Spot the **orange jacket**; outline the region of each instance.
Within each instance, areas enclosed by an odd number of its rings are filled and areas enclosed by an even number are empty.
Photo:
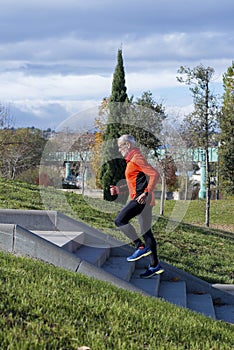
[[[153,191],[159,178],[159,175],[156,169],[153,168],[146,160],[140,152],[139,148],[133,148],[125,158],[127,163],[125,173],[125,175],[129,192],[130,198],[133,199],[137,197],[144,192],[147,192],[152,195],[151,205],[155,205],[155,199]]]

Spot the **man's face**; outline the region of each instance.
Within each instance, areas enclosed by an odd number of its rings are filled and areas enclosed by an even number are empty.
[[[129,152],[131,148],[131,146],[129,142],[118,141],[118,147],[119,151],[124,158],[126,157]]]

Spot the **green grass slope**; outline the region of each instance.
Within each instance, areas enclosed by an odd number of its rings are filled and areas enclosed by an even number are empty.
[[[159,205],[158,200],[154,210],[153,231],[158,243],[158,251],[160,259],[169,263],[211,283],[234,283],[234,233],[227,231],[197,226],[200,222],[205,209],[204,205],[204,201],[196,201],[187,203],[171,201],[165,201],[165,217],[159,218]],[[121,205],[106,202],[99,198],[89,199],[70,192],[65,193],[51,188],[47,190],[47,208],[52,203],[51,208],[59,211],[81,220],[105,233],[109,233],[120,239],[126,240],[115,227],[114,219]],[[43,202],[43,193],[44,189],[21,182],[0,179],[0,208],[27,209],[45,209]],[[215,220],[216,224],[228,226],[230,228],[233,222],[234,200],[211,201],[211,223]],[[174,207],[179,204],[180,208],[186,204],[186,211],[182,222],[177,225],[172,230],[168,230],[169,219]],[[69,206],[70,212],[67,211]]]
[[[119,289],[107,283],[89,278],[85,276],[64,270],[39,261],[0,252],[0,343],[3,350],[76,349],[84,345],[89,347],[93,350],[134,350],[186,349],[195,350],[231,350],[234,345],[234,339],[233,326],[225,323],[216,321],[183,308],[177,307],[161,300],[149,297],[144,297],[136,293]]]
[[[145,350],[178,349],[215,350],[232,349],[234,345],[233,326],[222,322],[216,321],[183,308],[177,307],[161,300],[119,289],[107,283],[61,269],[39,261],[0,252],[0,344],[2,350],[77,349],[84,344],[94,350],[128,350],[132,349]],[[157,238],[160,258],[212,283],[233,283],[233,235],[230,231],[209,229],[193,225],[201,223],[201,201],[191,202],[183,222],[176,226],[174,230],[168,231],[169,218],[175,204],[173,201],[165,201],[165,217],[158,218],[158,206],[155,207],[153,230]],[[104,207],[109,205],[98,199],[93,199],[91,204],[87,199],[73,193],[62,194],[50,188],[49,198],[56,202],[56,209],[67,214],[64,198],[72,210],[72,216],[107,233],[118,235],[113,223],[119,205],[111,211]],[[18,209],[45,209],[39,187],[24,183],[0,179],[0,207]],[[211,211],[219,224],[223,224],[224,212],[226,216],[225,224],[231,225],[233,201],[217,202],[215,214]],[[222,216],[218,215],[220,203]]]

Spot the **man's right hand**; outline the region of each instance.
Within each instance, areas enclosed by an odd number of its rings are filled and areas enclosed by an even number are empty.
[[[119,194],[119,190],[118,186],[110,185],[110,193],[112,196],[115,195]]]

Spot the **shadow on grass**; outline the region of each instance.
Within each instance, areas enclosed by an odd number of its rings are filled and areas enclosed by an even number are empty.
[[[169,232],[166,229],[168,223],[168,219],[161,216],[153,226],[153,230],[157,239],[159,256],[161,259],[168,263],[210,283],[225,283],[232,284],[234,281],[234,267],[232,261],[233,261],[234,247],[233,243],[234,237],[232,233],[221,230],[212,229],[199,227],[191,224],[183,223],[179,223],[173,231]]]
[[[191,233],[191,232],[198,233],[206,235],[214,235],[218,237],[228,238],[232,240],[234,240],[234,233],[227,231],[224,230],[207,227],[200,227],[202,226],[186,223],[180,223],[167,219],[169,218],[164,217],[160,217],[157,219],[157,223],[158,223],[165,229],[169,221],[176,224],[176,226],[186,232],[187,231]]]

